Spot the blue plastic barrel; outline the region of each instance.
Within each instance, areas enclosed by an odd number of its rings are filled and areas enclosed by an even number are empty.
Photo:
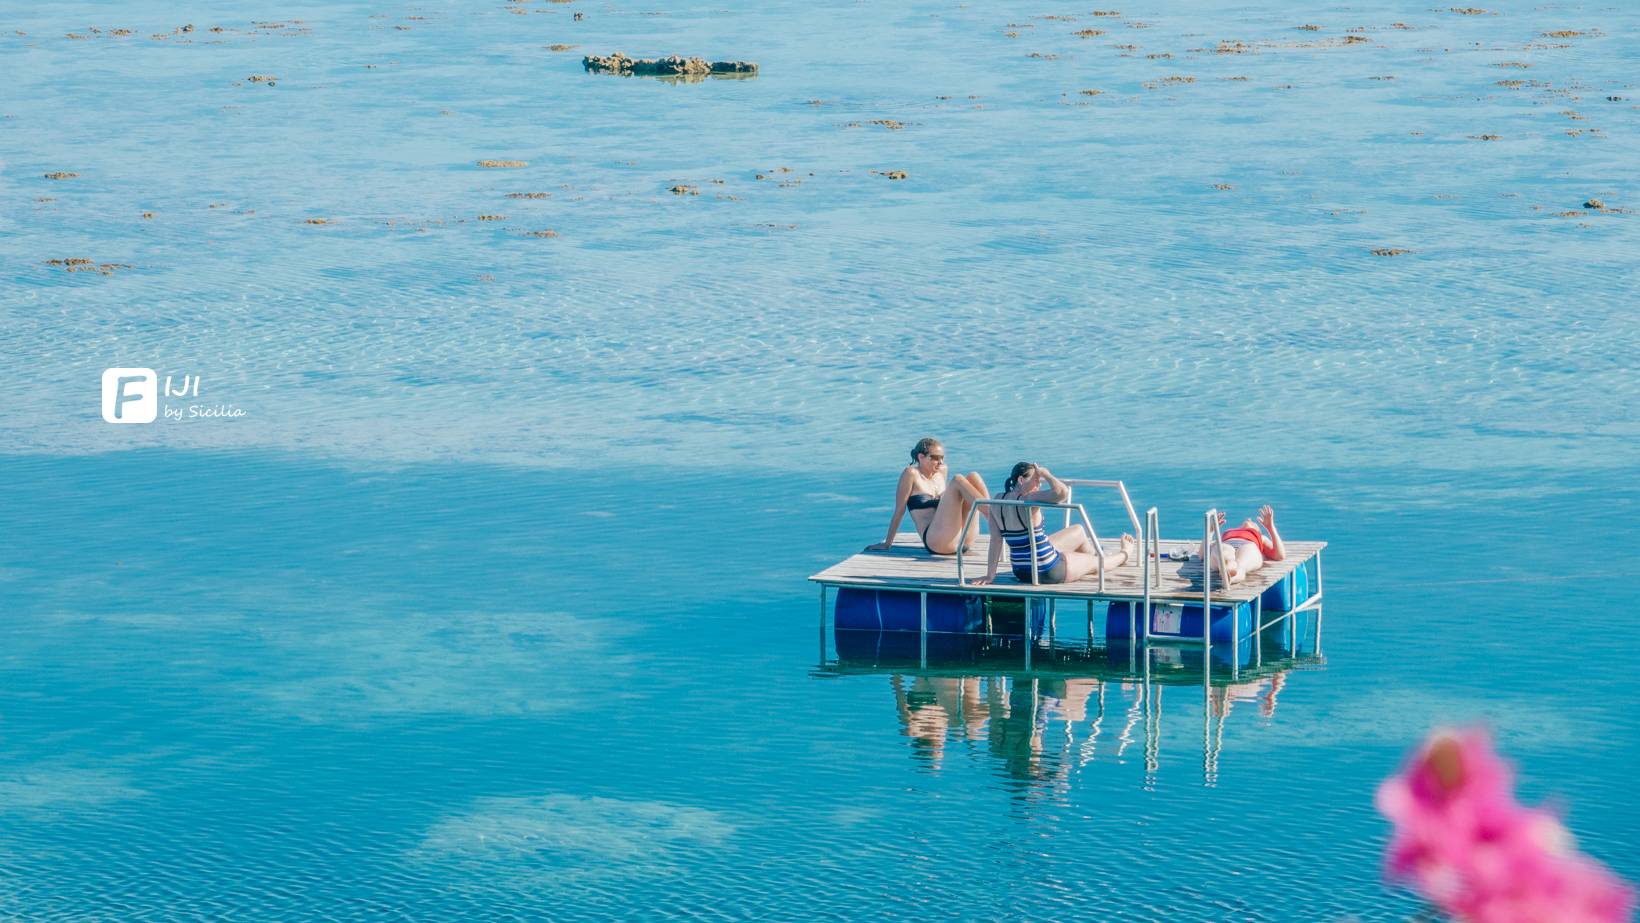
[[[921,631],[921,600],[918,592],[861,589],[844,587],[837,591],[834,613],[835,628],[844,630]],[[979,596],[936,593],[929,593],[927,597],[927,629],[934,632],[984,632],[984,602]]]
[[[1215,642],[1228,642],[1251,635],[1255,628],[1251,603],[1245,602],[1236,605],[1212,606],[1211,640]],[[1170,626],[1165,622],[1160,611],[1161,605],[1157,604],[1153,612],[1153,623],[1150,638],[1176,638],[1199,641],[1202,636],[1202,606],[1185,605],[1180,612],[1175,630],[1165,631],[1158,629]],[[1129,638],[1130,608],[1137,617],[1134,623],[1142,637],[1143,603],[1111,602],[1107,611],[1106,637],[1111,638]]]
[[[1300,566],[1288,575],[1266,590],[1261,597],[1261,604],[1264,610],[1289,611],[1309,597],[1308,577],[1304,568]]]

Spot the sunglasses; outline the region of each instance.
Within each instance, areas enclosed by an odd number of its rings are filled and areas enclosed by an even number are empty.
[[[935,455],[929,454],[924,456],[937,463],[943,463],[945,460],[945,455]]]

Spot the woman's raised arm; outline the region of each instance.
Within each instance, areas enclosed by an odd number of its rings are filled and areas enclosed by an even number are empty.
[[[1259,520],[1269,535],[1273,546],[1273,554],[1266,556],[1271,560],[1279,561],[1285,559],[1285,548],[1274,523],[1274,515],[1272,507],[1266,505],[1260,511]]]
[[[1021,498],[1027,500],[1056,503],[1063,503],[1067,501],[1071,493],[1070,488],[1054,476],[1046,468],[1039,465],[1036,469],[1040,479],[1045,479],[1049,485]]]

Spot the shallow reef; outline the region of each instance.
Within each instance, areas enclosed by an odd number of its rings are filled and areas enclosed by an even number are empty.
[[[588,72],[671,78],[702,79],[708,76],[731,77],[755,77],[758,73],[758,64],[754,62],[734,61],[709,62],[702,58],[677,55],[656,59],[633,59],[620,52],[607,56],[590,55],[583,58],[583,64]]]

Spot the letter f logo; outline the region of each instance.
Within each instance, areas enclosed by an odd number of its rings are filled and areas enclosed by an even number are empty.
[[[144,368],[110,368],[105,371],[102,378],[102,412],[104,420],[111,423],[151,423],[158,415],[157,386],[157,376],[152,370]]]

